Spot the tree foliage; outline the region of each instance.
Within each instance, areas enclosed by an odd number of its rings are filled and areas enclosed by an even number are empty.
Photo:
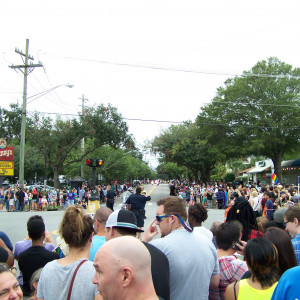
[[[199,172],[201,181],[206,182],[210,180],[210,173],[214,166],[220,156],[220,153],[216,153],[206,142],[205,140],[200,137],[198,129],[192,123],[186,123],[182,125],[173,125],[159,136],[154,139],[152,144],[152,148],[155,153],[160,153],[163,157],[163,162],[173,162],[180,166],[186,167],[191,170],[195,179],[198,180]]]
[[[218,89],[217,95],[210,104],[203,108],[201,113],[197,116],[197,123],[202,133],[212,145],[219,147],[230,157],[240,157],[246,154],[261,155],[272,159],[277,176],[281,179],[281,163],[283,155],[292,151],[300,148],[300,102],[299,98],[300,86],[300,68],[293,69],[292,66],[280,61],[276,58],[270,58],[259,62],[249,71],[245,71],[243,75],[226,81],[225,86]]]
[[[63,173],[64,170],[72,164],[83,160],[87,155],[103,145],[109,145],[113,147],[128,146],[133,147],[132,137],[127,134],[128,129],[127,125],[114,107],[105,107],[100,104],[97,108],[87,108],[85,114],[79,120],[75,118],[66,121],[58,118],[54,121],[48,117],[41,117],[35,114],[34,127],[31,131],[30,129],[27,139],[29,143],[34,144],[37,149],[42,153],[46,162],[51,168],[54,174],[54,185],[58,187],[58,175]],[[90,142],[82,154],[80,147],[80,142],[83,137],[90,138]]]

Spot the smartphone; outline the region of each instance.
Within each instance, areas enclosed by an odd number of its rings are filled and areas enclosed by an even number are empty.
[[[58,254],[59,254],[60,259],[61,258],[65,257],[65,256],[63,252],[59,246],[57,247],[52,251],[54,252]]]
[[[236,245],[241,245],[242,247],[242,243],[238,241],[235,241],[232,247],[234,249],[238,251],[242,250]]]

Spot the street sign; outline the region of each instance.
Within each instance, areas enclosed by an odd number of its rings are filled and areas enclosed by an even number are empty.
[[[15,163],[12,162],[0,161],[0,166],[1,170],[3,168],[9,169],[13,169],[14,168],[13,164]]]
[[[4,161],[0,161],[0,176],[14,176],[14,163],[12,162]]]
[[[14,176],[14,169],[1,169],[0,167],[0,176]]]
[[[6,147],[1,149],[0,150],[0,160],[11,161],[15,160],[14,159],[14,147]]]

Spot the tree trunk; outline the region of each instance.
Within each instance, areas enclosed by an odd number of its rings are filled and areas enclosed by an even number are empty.
[[[54,186],[57,190],[59,188],[59,184],[60,184],[58,176],[59,176],[60,169],[56,167],[54,167],[53,170],[54,174],[53,177]]]
[[[279,183],[282,183],[282,170],[281,166],[282,158],[282,152],[277,152],[273,158],[271,158],[273,162],[274,166],[274,172],[276,175],[279,181]]]

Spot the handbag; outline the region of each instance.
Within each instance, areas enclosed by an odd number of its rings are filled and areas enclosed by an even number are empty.
[[[86,259],[82,261],[81,261],[76,268],[73,275],[70,285],[68,293],[67,300],[70,300],[71,298],[72,289],[76,275],[78,271],[82,264],[86,262],[87,261],[89,260]]]

